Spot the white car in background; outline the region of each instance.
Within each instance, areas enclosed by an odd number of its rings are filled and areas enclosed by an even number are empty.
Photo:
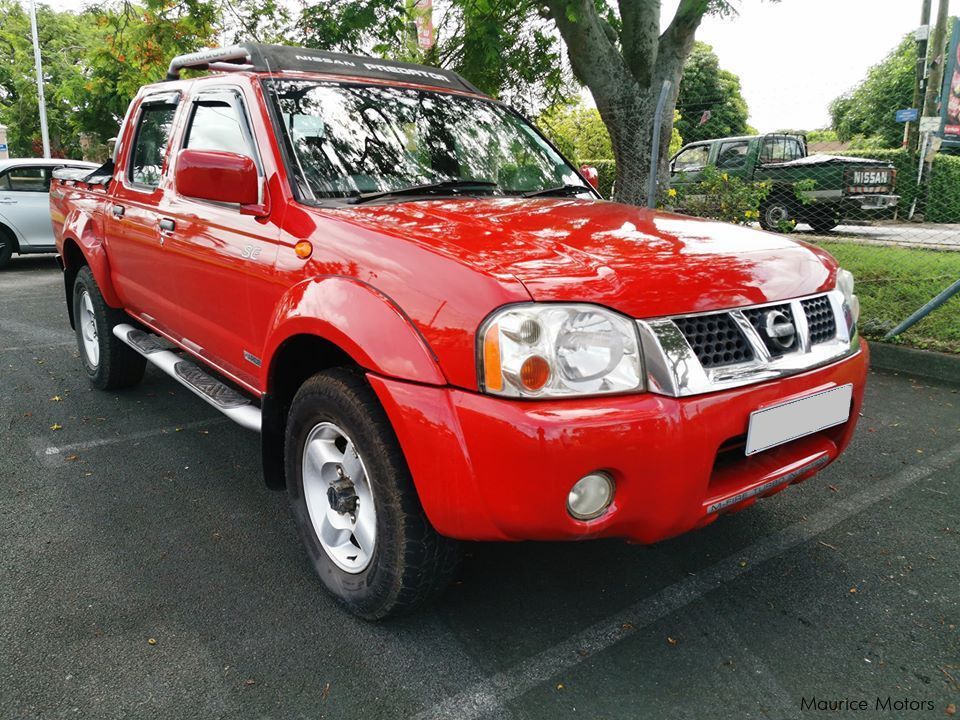
[[[80,168],[92,171],[99,166],[95,163],[74,160],[29,158],[0,160],[0,269],[5,268],[13,254],[44,253],[56,252],[49,206],[48,193],[53,170],[61,168]]]

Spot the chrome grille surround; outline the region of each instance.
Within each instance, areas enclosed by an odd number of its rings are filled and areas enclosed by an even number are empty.
[[[847,316],[843,294],[838,289],[787,301],[779,301],[724,311],[739,328],[752,350],[752,358],[739,363],[706,368],[676,323],[675,319],[717,315],[717,311],[637,321],[643,352],[649,391],[667,396],[684,397],[734,388],[796,374],[836,361],[859,351],[859,341],[855,329],[851,336],[843,319]],[[746,311],[781,308],[788,304],[796,332],[796,347],[780,354],[772,353],[763,337],[748,317]],[[805,301],[826,298],[833,316],[835,332],[831,338],[820,332],[815,343],[811,343],[811,329],[807,319]],[[820,318],[816,329],[824,327]],[[815,306],[823,303],[806,304]]]

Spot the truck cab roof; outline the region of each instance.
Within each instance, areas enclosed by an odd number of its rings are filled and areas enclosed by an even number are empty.
[[[775,132],[771,133],[766,133],[750,135],[732,136],[719,137],[695,141],[684,144],[683,148],[699,145],[704,145],[721,142],[748,141],[756,140],[766,138],[774,138],[785,137],[803,139],[803,135],[795,133],[783,132]]]

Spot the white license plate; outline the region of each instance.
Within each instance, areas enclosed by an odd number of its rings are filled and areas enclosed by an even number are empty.
[[[790,441],[845,422],[849,419],[852,395],[852,384],[848,384],[752,412],[750,417],[745,454],[751,455]]]

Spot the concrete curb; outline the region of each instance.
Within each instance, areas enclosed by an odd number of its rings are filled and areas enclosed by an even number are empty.
[[[960,385],[960,356],[930,351],[920,350],[874,341],[870,343],[872,369],[897,372],[953,384]]]

